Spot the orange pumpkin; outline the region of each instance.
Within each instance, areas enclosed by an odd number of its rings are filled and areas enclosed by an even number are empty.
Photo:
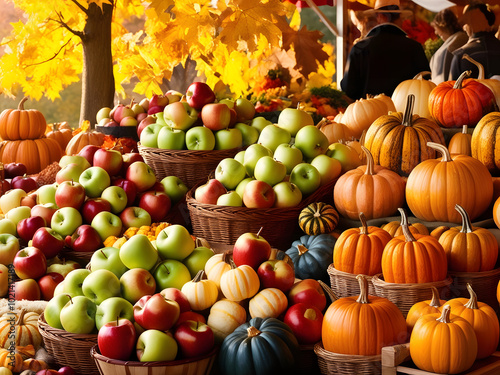
[[[495,98],[493,92],[486,86],[482,83],[474,79],[465,78],[471,74],[470,70],[462,73],[456,81],[446,81],[439,84],[432,90],[429,96],[429,110],[432,117],[439,125],[447,128],[456,127],[462,127],[464,124],[470,126],[475,126],[483,116],[495,109]]]
[[[395,237],[399,236],[403,234],[402,225],[407,224],[410,231],[415,234],[422,234],[429,235],[429,231],[426,226],[421,223],[417,222],[410,224],[408,220],[408,217],[405,210],[401,209],[399,211],[401,215],[401,221],[393,221],[386,224],[381,225],[381,229],[383,229],[389,233],[391,237]]]
[[[384,249],[381,262],[382,268],[382,273],[385,281],[391,283],[424,283],[440,281],[445,279],[447,274],[447,261],[446,254],[441,244],[433,237],[429,235],[412,234],[409,230],[407,225],[402,225],[403,231],[403,235],[391,239]]]
[[[365,215],[362,212],[358,215],[361,222],[361,228],[350,228],[343,231],[340,235],[335,244],[333,252],[333,262],[334,266],[337,270],[353,274],[362,274],[372,276],[381,272],[381,260],[383,251],[385,246],[392,238],[389,233],[382,229],[374,226],[367,226]]]
[[[492,199],[493,191],[493,184],[491,176],[486,167],[475,158],[464,155],[456,155],[451,157],[446,147],[442,145],[430,142],[426,144],[442,154],[442,159],[428,159],[419,164],[409,175],[406,185],[406,199],[408,206],[417,218],[427,221],[439,221],[461,223],[461,216],[454,208],[457,203],[468,212],[471,220],[475,219],[487,209]]]
[[[373,122],[379,117],[388,114],[387,104],[382,100],[371,97],[371,98],[357,100],[353,103],[349,104],[344,113],[340,122],[344,124],[350,129],[352,134],[355,138],[359,138],[364,130],[368,129]]]
[[[404,202],[404,196],[405,182],[398,174],[382,166],[375,165],[371,154],[363,145],[362,148],[367,157],[367,165],[358,167],[343,174],[337,181],[333,194],[334,198],[334,202],[338,212],[343,216],[355,220],[358,218],[359,212],[363,212],[368,220],[392,215]]]
[[[60,145],[63,150],[64,150],[71,139],[73,137],[72,130],[67,128],[59,128],[59,124],[55,123],[56,124],[51,124],[52,128],[52,130],[46,134],[46,137],[49,138],[55,139]]]
[[[492,112],[485,115],[478,123],[474,129],[471,139],[471,149],[472,157],[482,162],[494,177],[500,175],[500,159],[498,156],[500,153],[500,142],[495,142],[500,136],[500,112]]]
[[[25,97],[20,102],[17,109],[5,109],[0,115],[0,137],[4,140],[15,140],[36,139],[40,138],[44,135],[46,127],[46,121],[42,113],[34,109],[24,110],[24,103],[29,99]]]
[[[470,299],[464,298],[455,298],[446,302],[445,306],[450,306],[450,313],[463,318],[471,324],[476,334],[478,344],[477,359],[486,358],[496,351],[499,341],[500,328],[498,319],[495,311],[492,307],[485,303],[477,301],[477,296],[470,284],[466,284],[470,295]]]
[[[457,133],[452,136],[450,140],[448,145],[448,149],[451,155],[459,154],[471,156],[472,154],[471,148],[471,144],[472,134],[468,134],[468,126],[463,124],[462,132]]]
[[[360,296],[339,298],[329,306],[324,315],[322,329],[322,342],[325,349],[331,352],[350,355],[377,355],[381,354],[382,347],[405,342],[407,337],[405,319],[397,306],[385,298],[368,295],[368,284],[365,276],[357,275],[360,286]]]
[[[382,93],[383,94],[378,94],[372,97],[375,99],[381,100],[382,101],[386,104],[388,113],[391,112],[396,112],[396,108],[392,98]]]
[[[432,299],[418,302],[413,305],[408,312],[406,319],[407,326],[410,333],[419,318],[424,315],[431,314],[437,314],[441,312],[443,306],[446,302],[446,300],[441,300],[439,297],[439,292],[435,287],[431,287],[432,293]]]
[[[341,140],[346,140],[352,138],[352,133],[350,129],[344,124],[336,122],[332,122],[325,118],[323,118],[316,126],[327,138],[330,144],[335,143]]]
[[[411,94],[415,96],[414,113],[419,116],[429,118],[431,117],[429,111],[428,100],[430,92],[436,87],[435,83],[429,80],[424,79],[424,75],[430,75],[430,72],[421,72],[412,79],[406,80],[398,84],[391,97],[397,112],[404,112],[407,100],[407,96]]]
[[[76,155],[81,149],[87,145],[93,145],[102,146],[104,142],[105,134],[100,132],[94,131],[88,129],[88,130],[80,132],[74,135],[68,143],[65,150],[66,155]]]

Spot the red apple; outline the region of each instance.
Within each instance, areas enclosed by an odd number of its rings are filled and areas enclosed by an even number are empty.
[[[11,189],[11,185],[9,181],[4,179],[0,181],[0,196],[4,194],[6,192]]]
[[[314,306],[321,311],[324,311],[327,302],[325,293],[318,281],[313,279],[305,279],[298,282],[292,286],[288,293],[289,307],[297,303],[303,303],[309,306]]]
[[[277,288],[286,293],[291,288],[295,281],[295,272],[291,265],[287,261],[274,259],[275,260],[268,260],[260,264],[257,271],[261,284],[262,288]]]
[[[54,290],[58,284],[64,280],[64,277],[58,273],[52,272],[46,274],[37,280],[41,294],[43,300],[48,301],[52,298],[54,294]]]
[[[122,155],[122,161],[123,159],[122,166],[121,170],[119,174],[119,175],[124,177],[126,175],[126,171],[127,169],[133,162],[137,161],[141,161],[145,162],[141,154],[137,152],[129,152],[131,153],[126,153]]]
[[[242,200],[244,205],[249,208],[269,208],[273,206],[276,198],[276,194],[271,185],[266,182],[259,180],[252,180],[246,184],[245,188],[244,188]]]
[[[207,323],[206,320],[205,316],[197,312],[193,311],[185,311],[180,313],[179,317],[173,329],[175,332],[175,330],[178,326],[184,322],[189,321],[187,320],[199,322],[205,324]]]
[[[162,192],[152,191],[148,191],[141,194],[139,201],[139,207],[144,209],[150,214],[152,222],[159,222],[163,221],[170,210],[171,206],[171,202],[169,197],[166,193]]]
[[[72,207],[79,211],[82,206],[86,197],[85,189],[82,184],[78,182],[70,181],[64,181],[56,188],[55,197],[55,201],[56,205],[60,208],[67,207]]]
[[[217,204],[217,199],[223,194],[227,193],[227,191],[223,184],[218,180],[214,178],[208,180],[208,182],[202,185],[198,186],[195,190],[194,196],[195,200],[201,203],[210,204]]]
[[[65,240],[66,246],[67,246],[77,252],[93,252],[99,249],[103,246],[103,243],[100,236],[98,232],[95,228],[88,224],[84,224],[77,228],[77,230],[70,236],[66,236]]]
[[[53,258],[61,252],[64,248],[65,242],[62,236],[50,227],[44,226],[36,230],[32,238],[32,246],[38,248],[43,252],[47,259]]]
[[[140,121],[140,122],[137,128],[137,135],[140,140],[140,136],[145,127],[149,126],[148,125],[156,123],[156,117],[151,115],[147,115],[147,117]]]
[[[34,190],[38,189],[38,185],[34,178],[24,175],[22,176],[16,176],[12,178],[11,185],[12,189],[20,188],[21,189],[28,193]]]
[[[135,116],[134,112],[129,105],[118,104],[110,111],[109,115],[115,122],[120,123],[123,118],[129,116]]]
[[[204,126],[214,131],[228,128],[230,124],[231,120],[231,112],[229,108],[226,104],[222,103],[210,103],[203,106],[202,110],[200,115]]]
[[[73,368],[69,366],[64,366],[60,368],[59,369],[57,372],[58,375],[76,375],[75,370],[73,370]]]
[[[17,229],[17,233],[20,238],[26,242],[30,241],[33,237],[35,233],[38,229],[47,225],[44,218],[40,216],[30,216],[32,217],[25,218],[19,221],[16,228]]]
[[[27,174],[27,168],[25,164],[17,162],[10,162],[12,163],[8,163],[4,164],[4,171],[5,175],[4,177],[8,179],[12,179],[17,176],[22,176],[26,174]]]
[[[207,354],[213,349],[215,344],[213,331],[208,325],[197,321],[190,321],[188,320],[178,326],[174,333],[174,337],[178,344],[182,358],[192,358],[201,356]]]
[[[101,149],[101,147],[96,145],[85,145],[78,153],[79,156],[83,156],[88,161],[91,166],[93,165],[93,161],[94,155],[97,150]]]
[[[317,307],[308,305],[304,303],[298,303],[289,307],[284,318],[284,322],[291,328],[299,343],[303,345],[311,345],[321,340],[323,316],[322,312]]]
[[[36,301],[41,299],[41,294],[37,281],[31,278],[20,280],[14,283],[14,293],[16,301],[27,300],[32,301]]]
[[[203,82],[193,82],[188,88],[185,95],[187,103],[193,108],[200,111],[204,105],[215,102],[216,97],[214,92],[209,85]]]
[[[104,211],[111,211],[111,207],[110,203],[106,200],[102,198],[98,197],[99,198],[91,198],[86,200],[83,205],[81,209],[82,217],[84,222],[90,224],[97,213]]]
[[[128,180],[133,182],[136,186],[138,192],[146,191],[152,188],[157,180],[156,181],[156,176],[154,171],[147,163],[139,161],[135,161],[127,169],[125,177]]]
[[[120,172],[123,162],[122,154],[116,150],[109,150],[101,148],[95,151],[93,159],[93,166],[97,166],[102,168],[108,173],[110,177],[118,175]]]
[[[189,301],[185,295],[182,291],[176,288],[172,287],[168,288],[164,288],[160,293],[161,294],[167,299],[175,301],[179,304],[180,311],[181,315],[183,313],[191,310],[191,307]]]
[[[179,317],[180,311],[179,304],[175,301],[166,299],[163,295],[157,293],[152,296],[143,296],[134,306],[134,318],[135,322],[145,329],[156,329],[162,331],[166,331],[173,327]]]
[[[39,371],[34,375],[59,375],[61,374],[57,371],[53,369],[44,369]]]
[[[135,348],[137,335],[134,325],[130,320],[122,318],[104,324],[99,330],[97,338],[100,353],[105,356],[112,359],[125,361],[130,359]]]
[[[122,188],[125,192],[127,196],[127,207],[129,207],[133,205],[136,199],[137,195],[137,188],[134,182],[127,180],[123,178],[117,178],[112,181],[112,185],[118,186]]]
[[[31,216],[40,216],[44,218],[46,223],[50,225],[53,214],[58,210],[57,206],[53,203],[47,203],[43,204],[37,204],[31,208]]]
[[[39,249],[35,247],[30,246],[22,249],[17,252],[14,258],[13,263],[15,270],[17,276],[22,279],[36,279],[42,276],[46,273],[47,265],[46,257],[43,252]]]
[[[260,236],[261,228],[258,233],[249,233],[251,232],[244,233],[238,237],[233,247],[233,260],[237,267],[244,264],[251,266],[255,271],[264,262],[268,260],[271,254],[271,246],[267,240]]]

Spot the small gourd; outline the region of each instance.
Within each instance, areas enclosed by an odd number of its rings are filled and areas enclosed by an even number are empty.
[[[333,232],[339,221],[339,215],[333,206],[323,202],[314,202],[303,208],[299,215],[299,223],[300,227],[306,234],[311,235],[325,234]]]

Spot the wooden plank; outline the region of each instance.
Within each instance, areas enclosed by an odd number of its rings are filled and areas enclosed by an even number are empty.
[[[381,353],[381,362],[382,366],[390,367],[394,367],[399,365],[404,362],[410,359],[409,342],[404,344],[396,345],[393,346],[383,347]]]

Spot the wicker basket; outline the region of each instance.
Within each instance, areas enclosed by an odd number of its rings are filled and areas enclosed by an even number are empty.
[[[204,356],[193,359],[188,359],[163,362],[146,362],[113,360],[100,354],[96,345],[91,348],[90,352],[101,375],[162,375],[166,374],[171,375],[209,375],[215,360],[218,348],[214,348],[211,352]]]
[[[144,160],[154,171],[158,180],[162,180],[164,177],[172,175],[179,177],[190,189],[199,182],[206,181],[211,172],[215,170],[219,162],[225,158],[233,157],[244,148],[236,148],[225,150],[170,150],[146,147],[143,146],[138,143],[138,149]]]
[[[241,234],[248,232],[257,233],[262,226],[263,230],[259,233],[274,247],[280,250],[287,250],[297,235],[301,232],[298,222],[298,217],[302,209],[310,203],[322,200],[333,195],[333,190],[336,180],[323,186],[307,197],[296,207],[286,208],[258,208],[234,207],[200,203],[194,199],[194,192],[201,183],[193,187],[186,195],[186,200],[190,215],[193,235],[204,238],[210,243],[219,243],[225,245],[233,245]]]
[[[450,287],[451,291],[451,298],[461,297],[466,298],[470,297],[469,293],[467,290],[467,285],[469,282],[477,295],[478,301],[486,303],[492,307],[497,312],[499,308],[499,304],[497,298],[497,289],[500,278],[500,267],[493,270],[482,272],[449,272],[449,276],[452,278],[453,282]]]
[[[318,358],[314,350],[314,345],[299,345],[299,353],[296,362],[298,369],[297,373],[300,374],[316,375],[321,373],[319,367]]]
[[[83,269],[89,263],[91,258],[94,253],[94,251],[86,252],[79,252],[71,250],[65,248],[60,254],[59,256],[64,259],[69,260],[76,261]]]
[[[43,312],[38,319],[38,327],[43,340],[45,349],[50,356],[54,358],[55,363],[60,366],[70,366],[80,375],[98,375],[99,371],[90,354],[90,349],[97,344],[97,334],[73,334],[60,329],[53,328],[46,323]]]
[[[337,270],[331,263],[327,269],[327,270],[330,277],[331,287],[333,291],[339,298],[359,295],[360,293],[359,283],[357,279],[357,275]],[[371,276],[366,276],[368,283],[368,294],[375,296],[376,294],[375,289],[373,285]]]
[[[381,374],[381,355],[367,356],[338,354],[325,350],[321,342],[314,345],[314,351],[318,358],[318,362],[321,374],[350,375],[376,375]]]
[[[376,296],[382,297],[386,298],[395,304],[401,311],[406,319],[408,312],[413,305],[418,302],[432,299],[432,291],[431,287],[435,287],[439,292],[441,299],[448,299],[450,288],[452,281],[451,276],[441,281],[425,283],[408,283],[404,284],[398,283],[389,283],[384,281],[381,273],[373,276],[372,281],[375,291]]]

